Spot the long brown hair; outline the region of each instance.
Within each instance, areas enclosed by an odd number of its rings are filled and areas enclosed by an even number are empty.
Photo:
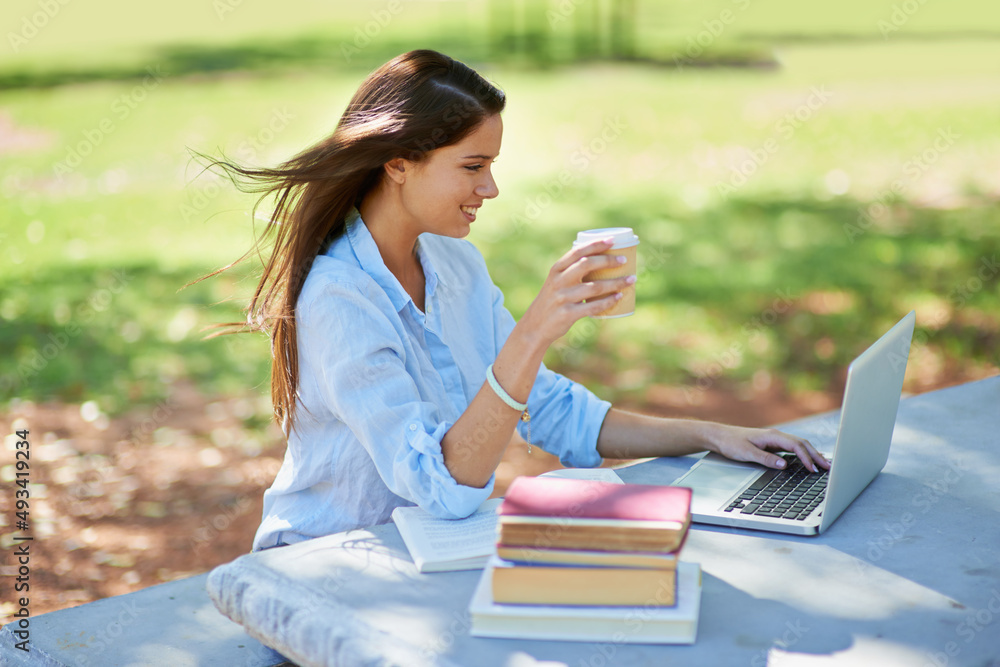
[[[346,217],[382,179],[384,163],[400,157],[419,162],[429,151],[459,142],[488,117],[503,111],[506,95],[466,65],[434,50],[414,50],[396,57],[373,72],[355,93],[332,135],[275,168],[253,168],[195,153],[208,162],[206,168],[220,167],[240,190],[262,194],[254,206],[254,214],[264,198],[275,196],[275,209],[254,247],[235,262],[204,277],[210,277],[228,269],[260,249],[264,240],[273,237],[271,254],[264,264],[262,275],[247,308],[247,323],[231,323],[242,331],[265,331],[270,335],[272,360],[271,393],[275,417],[287,435],[294,426],[299,373],[295,314],[296,302],[315,257],[330,241],[344,233]]]

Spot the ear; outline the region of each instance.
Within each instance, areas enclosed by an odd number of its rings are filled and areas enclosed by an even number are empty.
[[[401,185],[405,182],[407,169],[410,163],[402,158],[396,158],[384,164],[383,168],[386,176],[396,183]]]

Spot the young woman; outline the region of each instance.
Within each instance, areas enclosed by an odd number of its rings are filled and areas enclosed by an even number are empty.
[[[829,465],[807,441],[778,432],[689,420],[662,419],[621,411],[541,364],[545,351],[579,319],[599,313],[619,298],[630,279],[583,281],[585,275],[625,259],[601,253],[611,246],[604,240],[571,250],[555,262],[534,301],[517,323],[508,312],[478,250],[464,240],[484,203],[499,194],[490,169],[501,148],[505,95],[467,66],[435,51],[417,50],[396,57],[369,76],[354,96],[331,136],[275,169],[249,169],[217,161],[237,182],[278,200],[265,235],[274,234],[274,246],[249,309],[250,325],[268,331],[272,342],[272,398],[276,415],[289,439],[283,465],[264,497],[264,516],[252,546],[257,550],[387,521],[393,508],[414,503],[443,518],[469,516],[491,493],[496,469],[516,428],[533,444],[557,455],[565,466],[596,467],[603,459],[681,455],[706,450],[774,467],[785,464],[773,451],[793,451],[812,469]]]

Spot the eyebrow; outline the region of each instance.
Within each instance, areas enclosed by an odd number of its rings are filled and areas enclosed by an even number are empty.
[[[468,155],[470,156],[465,156],[459,159],[482,159],[487,160],[496,159],[492,156],[486,155]]]

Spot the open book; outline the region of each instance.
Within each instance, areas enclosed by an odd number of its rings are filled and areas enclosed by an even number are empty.
[[[484,502],[476,512],[467,518],[459,520],[441,519],[416,506],[398,507],[392,511],[392,518],[419,572],[429,572],[482,569],[496,548],[497,534],[497,510],[502,498],[494,498]],[[624,483],[613,470],[606,468],[571,468],[548,472],[541,476],[551,477],[598,480],[619,483]]]

